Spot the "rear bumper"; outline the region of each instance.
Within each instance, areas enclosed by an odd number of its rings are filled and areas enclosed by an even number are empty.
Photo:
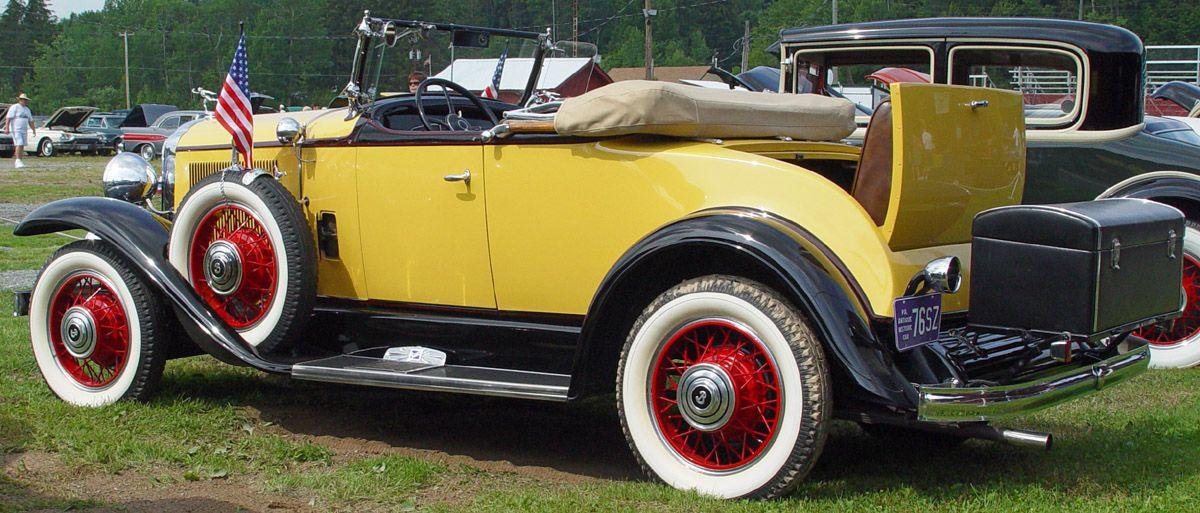
[[[1027,382],[1008,385],[980,387],[953,387],[918,385],[918,420],[931,422],[970,422],[995,420],[1021,415],[1071,399],[1119,382],[1141,373],[1147,369],[1150,357],[1150,348],[1144,344],[1128,352],[1093,364],[1074,368]]]

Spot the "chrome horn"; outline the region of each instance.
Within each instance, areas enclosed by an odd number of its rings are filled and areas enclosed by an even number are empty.
[[[115,156],[105,167],[102,177],[105,196],[137,204],[147,200],[153,196],[158,180],[153,166],[138,154],[127,152],[122,152]]]

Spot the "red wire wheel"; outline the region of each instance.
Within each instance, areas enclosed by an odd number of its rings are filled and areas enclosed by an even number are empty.
[[[97,389],[107,387],[119,376],[127,363],[130,346],[130,331],[127,314],[114,288],[98,276],[90,273],[79,273],[67,278],[58,288],[52,297],[48,322],[53,356],[66,374],[83,387]]]
[[[199,222],[190,246],[189,259],[189,273],[193,286],[209,306],[231,327],[238,330],[248,328],[258,323],[269,309],[275,296],[278,272],[276,250],[262,221],[243,206],[231,203],[216,206]]]
[[[689,323],[674,333],[661,350],[652,374],[651,401],[656,423],[662,437],[679,456],[704,469],[714,471],[732,471],[753,462],[773,442],[781,417],[781,397],[780,378],[775,365],[762,343],[744,328],[726,320],[708,319]]]
[[[1144,338],[1154,345],[1165,346],[1174,345],[1194,338],[1200,334],[1200,262],[1184,252],[1183,259],[1182,286],[1186,296],[1186,306],[1181,316],[1168,323],[1146,326],[1136,331],[1135,335]]]

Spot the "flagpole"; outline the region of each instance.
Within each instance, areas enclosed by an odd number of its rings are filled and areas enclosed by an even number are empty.
[[[231,133],[231,150],[232,154],[231,159],[231,167],[240,168],[240,162],[239,155],[236,144],[234,144],[232,139],[233,135]],[[244,21],[239,21],[239,27],[240,37],[244,37]]]

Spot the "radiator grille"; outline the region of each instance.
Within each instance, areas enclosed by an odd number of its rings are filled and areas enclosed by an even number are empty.
[[[189,186],[189,190],[194,187],[202,180],[230,166],[230,160],[224,160],[222,161],[196,162],[188,163]],[[253,160],[253,167],[259,169],[270,172],[274,172],[277,165],[277,160],[271,159]]]

